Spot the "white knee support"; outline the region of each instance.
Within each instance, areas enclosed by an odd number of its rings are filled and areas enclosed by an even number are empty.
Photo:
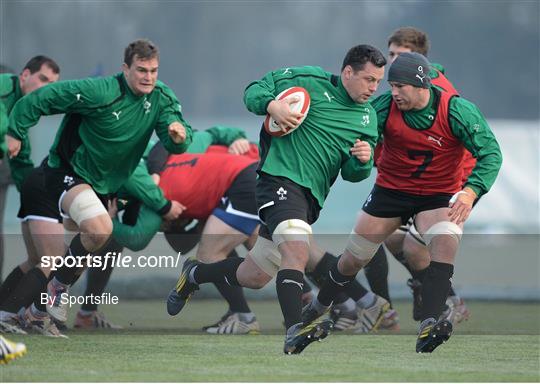
[[[69,209],[69,216],[79,227],[82,221],[96,217],[105,214],[109,214],[93,190],[89,189],[85,189],[76,196],[73,201]]]
[[[368,261],[372,259],[375,254],[381,243],[374,243],[368,240],[364,237],[352,231],[350,235],[346,246],[346,250],[352,254],[356,259],[363,261]]]
[[[278,249],[276,244],[272,241],[268,240],[261,236],[259,236],[254,246],[250,251],[251,258],[259,267],[263,271],[267,274],[272,277],[276,276],[280,266],[281,262],[281,255]]]
[[[424,242],[425,240],[426,245],[429,245],[435,236],[442,235],[451,235],[459,244],[463,232],[461,228],[456,224],[452,222],[448,221],[443,221],[435,224],[428,229],[423,236]]]
[[[272,238],[275,244],[278,245],[286,241],[301,241],[305,242],[309,245],[310,241],[310,237],[312,234],[312,229],[310,225],[303,221],[298,219],[292,219],[281,222],[275,229]]]

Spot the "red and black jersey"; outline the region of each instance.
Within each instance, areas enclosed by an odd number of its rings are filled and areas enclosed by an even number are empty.
[[[455,96],[445,92],[438,92],[440,96],[434,121],[430,128],[422,130],[415,129],[408,126],[396,104],[392,100],[388,117],[385,127],[381,154],[377,162],[378,172],[376,184],[382,187],[417,195],[431,195],[443,193],[453,194],[461,190],[462,184],[464,147],[461,141],[453,135],[448,119],[450,99]]]
[[[452,83],[447,79],[443,73],[435,69],[439,76],[433,79],[432,80],[432,84],[442,89],[448,93],[452,95],[459,95],[458,91],[454,87]],[[466,182],[468,177],[471,173],[476,164],[476,160],[469,151],[465,151],[463,161],[463,174],[462,185]]]
[[[258,161],[258,158],[242,155],[234,155],[226,153],[228,147],[218,146],[211,146],[205,154],[186,153],[170,155],[162,172],[159,185],[167,199],[177,201],[187,207],[181,217],[199,219],[206,219],[212,212],[240,172],[252,164]],[[220,149],[212,147],[220,147],[225,149],[225,153]],[[205,198],[199,198],[202,193]]]

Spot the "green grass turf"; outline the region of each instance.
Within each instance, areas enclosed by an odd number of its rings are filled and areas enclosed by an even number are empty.
[[[511,381],[540,381],[540,308],[537,303],[523,304],[472,302],[468,303],[472,313],[470,320],[457,326],[451,339],[432,354],[418,354],[414,353],[416,324],[410,319],[410,303],[397,303],[396,308],[400,312],[402,329],[398,334],[360,335],[334,333],[321,343],[312,344],[299,356],[286,356],[282,354],[283,339],[279,306],[275,301],[257,301],[252,303],[264,333],[257,336],[221,336],[205,335],[199,330],[202,325],[213,322],[225,311],[224,303],[213,300],[193,300],[179,316],[170,319],[165,313],[164,303],[153,301],[124,301],[116,306],[107,306],[102,308],[111,320],[126,326],[122,332],[68,332],[70,340],[54,339],[37,336],[12,336],[11,339],[25,342],[29,350],[26,356],[0,368],[0,382],[25,381],[303,381],[327,382],[332,381],[470,381],[474,382]]]

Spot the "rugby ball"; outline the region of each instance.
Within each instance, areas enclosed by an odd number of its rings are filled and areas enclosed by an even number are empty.
[[[285,90],[278,95],[274,100],[285,100],[290,98],[297,97],[299,101],[290,104],[291,111],[303,113],[304,117],[300,120],[300,124],[296,128],[287,130],[286,132],[282,131],[274,119],[268,114],[267,115],[264,124],[265,131],[272,136],[277,137],[288,135],[300,126],[306,117],[310,106],[310,96],[306,89],[299,87],[292,87]]]

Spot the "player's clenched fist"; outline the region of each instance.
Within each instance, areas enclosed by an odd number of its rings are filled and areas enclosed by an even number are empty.
[[[18,154],[21,148],[21,141],[12,137],[13,136],[7,135],[6,134],[6,138],[8,150],[8,154],[10,158],[16,157]]]
[[[177,144],[182,143],[186,140],[186,130],[184,126],[179,122],[174,122],[169,125],[168,130],[169,135],[173,141],[173,142]]]
[[[357,139],[350,151],[352,155],[356,157],[359,161],[363,163],[367,163],[371,158],[372,154],[372,149],[369,143],[361,140]]]

